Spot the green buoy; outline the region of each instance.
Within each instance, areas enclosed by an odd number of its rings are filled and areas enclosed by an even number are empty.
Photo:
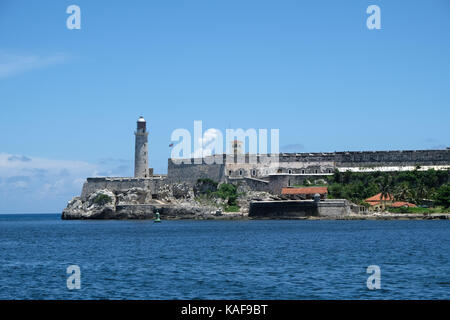
[[[160,223],[161,221],[159,212],[157,211],[155,214],[156,218],[155,216],[154,222],[156,223]]]

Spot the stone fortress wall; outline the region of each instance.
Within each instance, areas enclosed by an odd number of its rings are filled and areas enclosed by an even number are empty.
[[[218,182],[222,182],[225,181],[225,166],[223,156],[213,156],[202,159],[192,159],[184,160],[190,163],[178,163],[170,158],[168,161],[168,166],[167,183],[176,183],[185,182],[191,184],[195,184],[199,178],[208,178]],[[199,161],[199,164],[195,163]]]
[[[222,161],[222,164],[206,164],[212,162],[212,157],[206,157],[201,164],[194,164],[192,159],[185,159],[183,164],[175,164],[170,158],[168,166],[168,181],[185,181],[193,183],[199,178],[209,178],[218,182],[233,181],[240,179],[245,180],[249,183],[264,188],[264,183],[256,180],[262,180],[285,186],[302,183],[305,178],[318,178],[328,175],[332,175],[337,168],[340,172],[351,171],[361,172],[382,171],[393,171],[414,170],[420,166],[419,170],[437,169],[436,170],[450,168],[450,148],[443,150],[378,151],[339,152],[327,153],[284,153],[280,154],[277,161],[262,161],[259,156],[255,157],[255,161],[249,161],[249,155],[244,155],[240,158],[232,155],[228,156],[224,155],[214,156]]]
[[[158,190],[164,183],[165,177],[163,176],[154,177],[148,178],[131,178],[109,177],[105,177],[87,178],[87,179],[83,186],[81,194],[81,200],[86,201],[87,197],[92,193],[97,191],[106,189],[113,192],[124,192],[130,189],[135,188],[140,188],[148,191],[152,194],[156,194]]]
[[[208,178],[217,182],[226,182],[244,185],[255,191],[266,191],[275,194],[281,193],[281,188],[297,185],[302,185],[306,179],[311,180],[319,179],[333,174],[336,168],[341,172],[350,171],[366,172],[375,171],[391,171],[414,170],[420,166],[419,170],[436,169],[450,169],[450,149],[444,150],[389,151],[336,152],[332,153],[284,153],[279,155],[278,161],[266,162],[257,157],[255,163],[249,163],[249,155],[244,155],[240,158],[232,155],[217,155],[206,157],[202,159],[184,159],[181,164],[171,159],[168,160],[168,176],[152,176],[145,178],[116,178],[112,177],[94,178],[88,178],[83,187],[81,196],[84,201],[89,194],[104,188],[113,191],[123,191],[133,188],[141,188],[156,194],[161,186],[168,183],[187,183],[192,185],[202,178]]]

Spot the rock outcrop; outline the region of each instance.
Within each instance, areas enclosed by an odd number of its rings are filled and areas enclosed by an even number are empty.
[[[116,205],[117,199],[116,195],[112,191],[106,190],[99,190],[89,195],[86,201],[82,202],[81,197],[75,197],[70,201],[68,203],[67,207],[63,210],[62,217],[64,219],[103,219],[108,218],[113,216],[116,209]]]
[[[62,219],[153,219],[157,210],[160,213],[162,218],[171,219],[206,219],[243,217],[248,211],[248,207],[241,212],[233,213],[227,213],[223,212],[222,207],[226,200],[218,198],[211,198],[207,201],[203,201],[197,197],[195,197],[193,188],[184,183],[176,183],[172,184],[164,184],[158,190],[155,198],[152,198],[151,192],[141,188],[132,188],[120,191],[113,192],[107,189],[98,190],[88,195],[84,201],[81,197],[74,197],[63,211]]]
[[[130,204],[141,204],[151,202],[152,198],[151,194],[145,190],[141,188],[132,188],[125,191],[116,193],[116,197],[117,201],[116,202],[117,205]]]

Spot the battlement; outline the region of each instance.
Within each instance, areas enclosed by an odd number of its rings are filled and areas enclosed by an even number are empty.
[[[126,191],[132,188],[138,188],[142,189],[147,190],[152,193],[156,193],[157,189],[166,181],[166,176],[161,175],[159,176],[155,176],[148,178],[117,177],[93,177],[87,178],[82,188],[81,197],[83,201],[92,193],[97,191],[106,189],[115,192]]]
[[[203,158],[169,159],[169,163],[180,166],[187,166],[197,164],[229,163],[234,162],[250,163],[252,159],[255,163],[265,163],[267,159],[273,159],[282,162],[308,162],[327,161],[337,163],[335,165],[353,163],[357,166],[361,163],[395,163],[404,162],[409,164],[416,163],[419,165],[446,165],[450,164],[450,148],[439,150],[399,150],[377,151],[351,151],[329,152],[301,153],[284,153],[269,155],[261,155],[245,154],[237,156],[224,154],[208,156]]]
[[[450,149],[446,149],[444,150],[407,150],[385,151],[347,151],[327,153],[284,153],[280,154],[280,162],[301,161],[307,162],[310,161],[330,161],[335,162],[337,166],[352,166],[351,163],[354,166],[358,166],[362,163],[371,163],[375,164],[380,163],[384,164],[393,163],[399,163],[423,165],[429,165],[450,164]]]
[[[361,172],[382,171],[408,171],[417,169],[422,170],[434,169],[439,170],[445,170],[450,168],[450,148],[441,150],[401,150],[379,151],[351,151],[304,153],[284,153],[268,155],[253,155],[245,154],[239,156],[222,154],[203,158],[178,160],[168,159],[168,180],[174,182],[183,181],[193,183],[200,178],[209,178],[215,181],[224,182],[231,178],[250,178],[263,179],[269,181],[273,175],[281,179],[281,175],[291,175],[293,183],[299,183],[307,176],[324,176],[333,174],[336,169],[342,172],[349,171]]]

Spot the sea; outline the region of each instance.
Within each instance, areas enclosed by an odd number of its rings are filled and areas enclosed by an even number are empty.
[[[62,220],[60,214],[2,214],[0,218],[0,299],[245,299],[450,299],[450,220],[402,221],[244,220],[182,220],[157,223],[152,221]]]

